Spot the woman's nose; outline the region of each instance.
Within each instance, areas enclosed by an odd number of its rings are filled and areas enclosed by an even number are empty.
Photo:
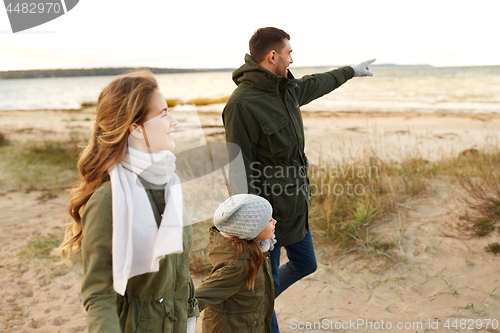
[[[172,127],[176,127],[174,126],[178,125],[178,123],[176,119],[170,115],[170,126]]]

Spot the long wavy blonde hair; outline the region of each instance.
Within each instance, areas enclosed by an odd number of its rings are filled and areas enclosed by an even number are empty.
[[[87,201],[103,182],[109,179],[108,170],[118,162],[126,152],[129,134],[129,127],[134,123],[139,125],[144,122],[153,92],[159,87],[152,73],[148,71],[138,71],[119,76],[106,86],[100,94],[97,103],[96,121],[88,143],[80,155],[77,167],[81,176],[69,192],[70,196],[69,213],[71,221],[67,226],[63,242],[58,249],[63,259],[68,263],[70,256],[81,248],[83,236],[82,232],[81,217]]]

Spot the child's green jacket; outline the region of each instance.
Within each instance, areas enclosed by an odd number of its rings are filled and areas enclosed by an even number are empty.
[[[249,332],[262,333],[271,332],[270,325],[274,307],[274,286],[272,277],[269,253],[264,253],[264,260],[258,272],[253,291],[246,287],[247,270],[245,269],[250,259],[250,253],[244,251],[238,260],[231,241],[220,234],[216,227],[211,227],[208,248],[209,257],[213,267],[211,274],[200,287],[196,289],[195,296],[202,310],[204,308],[203,323],[203,333],[220,333],[225,332],[230,333]]]

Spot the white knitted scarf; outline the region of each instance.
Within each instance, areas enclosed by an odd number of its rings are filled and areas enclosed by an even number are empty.
[[[163,256],[174,253],[181,253],[183,249],[182,239],[183,233],[183,209],[182,192],[179,179],[175,173],[175,157],[170,151],[162,151],[156,154],[143,153],[129,147],[123,159],[109,170],[112,192],[112,214],[113,218],[112,249],[113,286],[115,291],[121,295],[125,294],[127,283],[131,277],[159,270],[159,261]],[[149,183],[165,186],[165,208],[159,229],[156,222],[153,211],[146,192],[141,182],[138,178],[139,175]]]
[[[273,238],[264,240],[260,242],[261,248],[263,252],[271,251],[274,249],[274,245],[277,241],[274,234]]]

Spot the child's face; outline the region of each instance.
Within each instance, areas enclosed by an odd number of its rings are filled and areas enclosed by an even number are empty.
[[[275,225],[278,222],[273,218],[271,216],[271,219],[266,226],[262,231],[256,238],[259,242],[264,240],[273,238],[274,237]]]

